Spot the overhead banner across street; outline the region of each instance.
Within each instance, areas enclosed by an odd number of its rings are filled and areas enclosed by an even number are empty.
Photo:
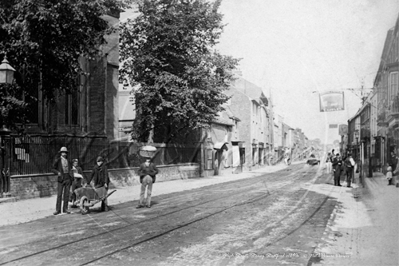
[[[327,91],[329,92],[324,92],[319,94],[320,102],[320,112],[324,112],[339,111],[344,110],[344,92],[340,91]]]

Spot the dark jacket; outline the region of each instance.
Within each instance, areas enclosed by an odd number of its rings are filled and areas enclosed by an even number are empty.
[[[332,162],[332,166],[335,171],[341,171],[342,167],[342,162],[341,157],[336,157],[338,156],[334,157],[333,161]]]
[[[144,163],[141,164],[138,170],[138,174],[140,177],[140,183],[142,183],[143,178],[148,175],[152,177],[153,181],[154,184],[156,180],[156,174],[158,173],[158,169],[156,167],[154,163],[150,162],[149,166],[145,166],[147,165]]]
[[[87,180],[87,185],[88,183],[89,185],[92,180],[94,183],[94,187],[97,188],[103,187],[106,183],[107,187],[109,186],[110,179],[109,181],[107,166],[106,168],[105,164],[100,165],[102,166],[95,165],[90,176]]]
[[[53,163],[52,168],[52,172],[57,175],[60,173],[61,173],[61,176],[58,176],[58,182],[68,181],[72,181],[73,179],[73,175],[71,169],[72,164],[71,163],[68,159],[68,166],[69,172],[67,173],[62,174],[63,173],[62,166],[61,157],[58,157]]]
[[[392,168],[392,173],[394,173],[397,167],[398,162],[398,158],[395,156],[393,157],[392,157],[389,164]]]

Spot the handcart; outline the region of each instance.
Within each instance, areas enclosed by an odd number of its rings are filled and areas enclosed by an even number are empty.
[[[82,188],[75,189],[73,193],[75,193],[76,197],[76,201],[74,203],[75,205],[79,205],[82,215],[85,214],[89,213],[90,207],[92,207],[98,203],[102,202],[101,209],[103,211],[104,211],[106,202],[105,201],[108,197],[116,191],[117,190],[114,190],[109,193],[105,187],[96,188],[90,187],[80,187]]]

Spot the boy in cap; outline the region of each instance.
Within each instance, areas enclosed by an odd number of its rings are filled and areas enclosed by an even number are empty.
[[[108,173],[106,165],[105,165],[103,157],[99,156],[98,156],[96,160],[96,165],[95,165],[89,178],[87,181],[87,185],[90,185],[91,181],[93,181],[93,185],[95,189],[103,187],[107,190],[108,190],[110,181],[108,175]],[[102,202],[101,206],[101,210],[104,211],[108,211],[107,199],[106,199]]]
[[[79,188],[82,187],[82,181],[84,177],[82,168],[79,165],[79,160],[77,159],[73,159],[72,162],[72,170],[73,176],[72,189],[71,200],[72,204],[72,208],[76,208],[77,207],[75,204],[76,199],[76,195],[74,192],[74,190]]]
[[[68,151],[66,147],[62,147],[59,152],[60,156],[54,162],[52,166],[52,172],[57,175],[57,179],[58,183],[57,188],[57,192],[56,211],[52,214],[57,215],[61,213],[61,203],[63,199],[63,213],[70,214],[68,207],[70,187],[73,180],[71,169],[71,165],[67,158]]]
[[[141,188],[139,204],[138,204],[137,208],[141,208],[145,206],[148,208],[152,207],[151,206],[151,198],[153,182],[154,184],[156,179],[156,174],[158,173],[158,169],[156,168],[155,164],[151,162],[151,159],[147,157],[145,162],[141,164],[139,170],[138,169],[138,174],[140,177]],[[145,200],[144,196],[147,188],[147,197]]]

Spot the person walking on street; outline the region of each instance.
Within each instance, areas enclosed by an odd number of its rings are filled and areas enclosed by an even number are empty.
[[[353,174],[354,170],[355,162],[350,153],[345,160],[346,176],[347,187],[351,187],[351,183],[353,178]]]
[[[327,170],[326,168],[326,173],[329,173],[327,174],[331,173],[332,169],[332,165],[331,161],[332,157],[331,158],[331,153],[328,153],[327,156],[326,160],[326,164]]]
[[[393,179],[392,171],[392,167],[390,166],[388,166],[387,169],[386,177],[388,181],[388,185],[392,185],[392,177]]]
[[[340,182],[340,178],[342,171],[342,160],[338,153],[337,153],[333,160],[333,164],[334,182],[334,186],[341,186]]]
[[[156,180],[156,174],[158,173],[158,169],[156,168],[155,164],[151,162],[150,158],[146,158],[146,161],[140,165],[138,172],[138,174],[140,177],[141,188],[140,195],[140,199],[137,208],[141,208],[145,207],[150,208],[151,206],[151,201],[152,187]],[[147,197],[145,200],[145,192],[147,188]]]
[[[330,159],[331,165],[331,170],[332,178],[333,180],[335,175],[334,170],[334,164],[333,164],[336,157],[336,154],[334,152],[334,148],[331,153]]]
[[[57,158],[54,162],[52,166],[52,172],[57,175],[57,192],[56,211],[52,214],[57,215],[61,213],[61,204],[63,200],[63,210],[62,208],[63,213],[70,214],[68,207],[70,187],[73,179],[71,169],[71,165],[67,158],[68,151],[66,147],[62,147],[59,152],[61,156]]]
[[[82,181],[84,177],[82,168],[79,166],[79,162],[78,159],[73,159],[72,162],[72,169],[73,179],[71,191],[71,196],[72,208],[76,208],[77,207],[75,204],[76,199],[76,195],[74,192],[74,190],[79,188],[82,187]]]
[[[105,165],[103,157],[99,156],[98,156],[96,160],[96,164],[93,169],[90,176],[85,185],[85,186],[89,185],[93,180],[93,187],[96,189],[103,187],[105,187],[106,191],[108,191],[110,180],[109,181],[108,171],[106,165]],[[102,201],[101,208],[102,211],[108,211],[109,209],[107,199],[106,199]]]

